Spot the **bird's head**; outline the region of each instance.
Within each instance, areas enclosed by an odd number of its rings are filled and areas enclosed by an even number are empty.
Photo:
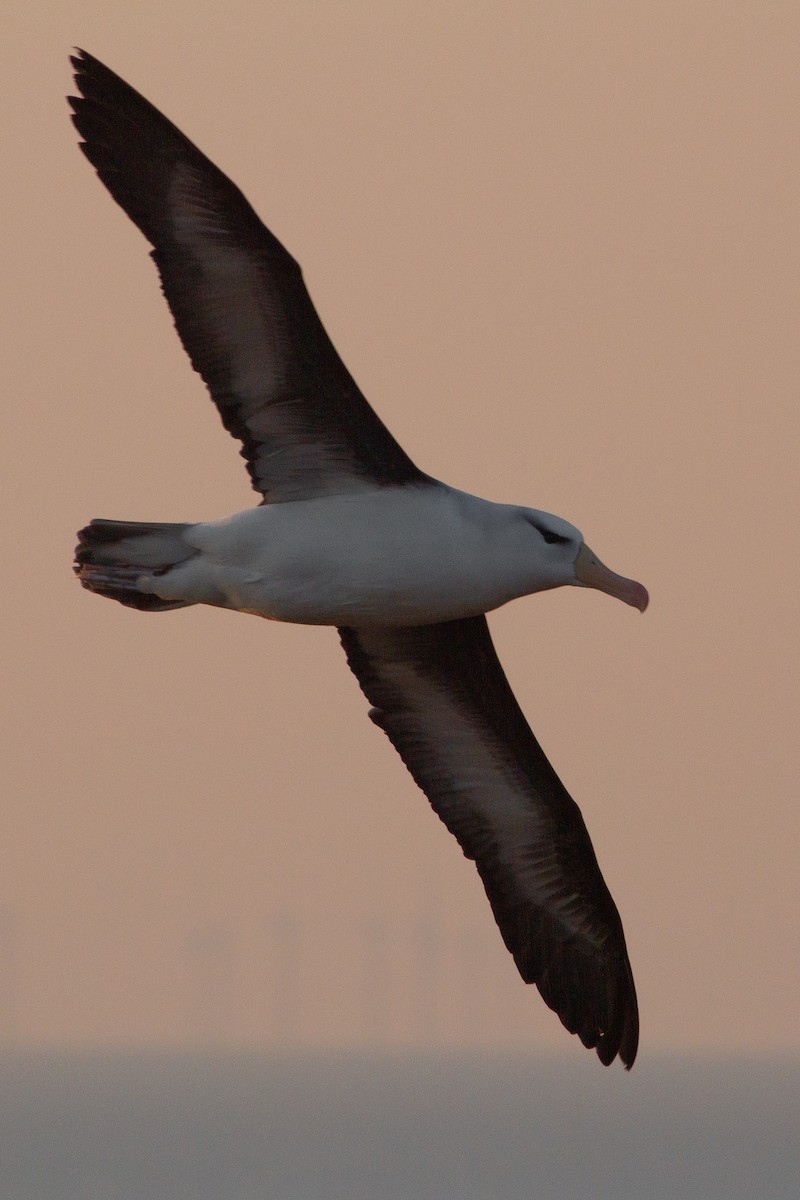
[[[617,574],[607,568],[587,546],[579,530],[564,520],[551,514],[532,509],[524,509],[523,515],[526,522],[536,532],[537,540],[534,544],[536,553],[538,577],[543,581],[538,590],[568,584],[600,590],[644,612],[649,600],[647,591],[642,584]]]

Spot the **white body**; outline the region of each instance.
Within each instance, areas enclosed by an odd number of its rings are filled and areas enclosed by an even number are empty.
[[[264,506],[242,512],[221,521],[194,525],[184,530],[183,541],[200,552],[163,575],[141,575],[137,586],[162,598],[217,605],[281,621],[331,625],[416,625],[480,614],[530,592],[575,582],[574,561],[582,540],[579,531],[560,518],[521,507],[490,502],[443,485],[387,488]],[[530,520],[536,518],[569,542],[548,545]]]

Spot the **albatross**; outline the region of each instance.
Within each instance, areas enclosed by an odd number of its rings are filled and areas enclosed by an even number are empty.
[[[260,505],[217,522],[151,523],[95,519],[79,533],[74,568],[85,589],[150,613],[205,603],[284,622],[337,626],[348,663],[371,706],[368,716],[389,738],[414,779],[480,874],[498,927],[524,981],[533,984],[568,1029],[607,1066],[618,1056],[628,1070],[636,1056],[639,1028],[637,1001],[621,920],[599,868],[583,817],[536,740],[515,698],[494,649],[485,614],[515,598],[566,585],[595,588],[644,612],[649,596],[642,585],[607,570],[569,522],[541,510],[488,501],[449,487],[416,467],[370,406],[337,353],[312,304],[297,262],[258,217],[239,189],[145,98],[89,53],[78,50],[71,59],[80,96],[69,98],[82,149],[109,192],[148,239],[180,340],[246,462]]]

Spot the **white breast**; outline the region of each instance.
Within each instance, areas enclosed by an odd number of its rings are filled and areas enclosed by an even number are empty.
[[[530,544],[516,550],[514,537],[507,537],[512,507],[493,504],[443,486],[403,487],[259,507],[216,523],[195,526],[186,538],[203,553],[186,566],[186,577],[194,575],[194,589],[219,592],[218,604],[279,620],[313,624],[419,624],[483,613],[530,589]]]

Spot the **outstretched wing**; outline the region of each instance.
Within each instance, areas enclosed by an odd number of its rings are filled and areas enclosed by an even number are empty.
[[[241,192],[170,121],[112,71],[83,50],[71,59],[81,97],[70,97],[74,123],[83,140],[82,148],[108,190],[149,240],[180,338],[194,366],[209,388],[226,428],[240,441],[254,487],[268,502],[294,500],[385,485],[427,482],[367,403],[333,347],[313,306],[297,263],[257,216]]]
[[[415,779],[468,858],[474,859],[504,940],[525,982],[534,983],[565,1026],[608,1065],[618,1054],[628,1069],[636,1056],[639,1026],[636,994],[619,914],[603,879],[580,811],[561,783],[531,731],[504,675],[483,616],[417,628],[340,629],[349,664],[372,706],[371,719],[385,731]]]

